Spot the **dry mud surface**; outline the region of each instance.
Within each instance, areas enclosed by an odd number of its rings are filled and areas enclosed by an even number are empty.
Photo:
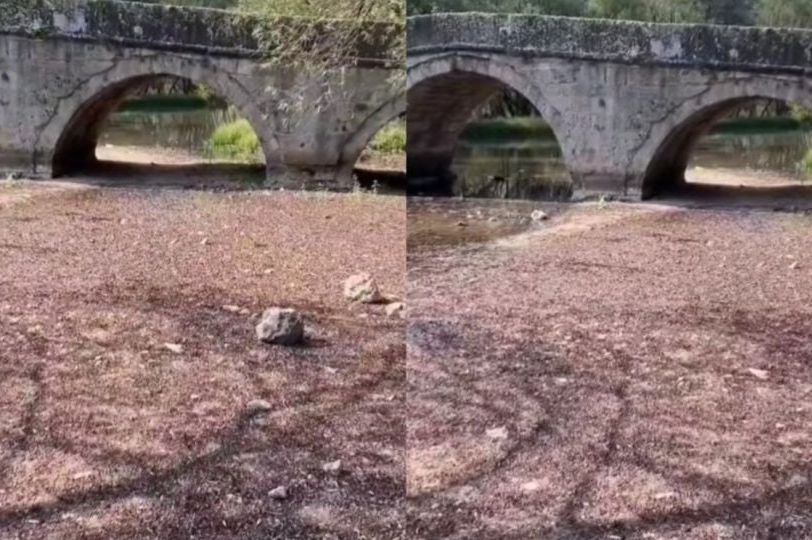
[[[403,297],[405,282],[405,202],[402,198],[344,195],[91,188],[67,184],[12,182],[0,186],[0,538],[41,539],[115,538],[398,538],[404,527],[404,321],[384,316],[384,306],[350,307],[341,296],[343,279],[358,271],[371,272],[389,295]],[[276,348],[258,343],[253,332],[257,314],[271,305],[293,306],[305,312],[309,339],[303,348]],[[271,410],[256,415],[247,405],[258,398],[267,401]],[[279,486],[287,487],[287,499],[274,499],[268,493]],[[323,465],[340,460],[340,471],[324,470]]]
[[[407,483],[410,537],[469,539],[809,539],[812,531],[812,214],[716,209],[706,210],[654,205],[594,204],[545,206],[552,219],[533,226],[526,219],[535,205],[409,200],[407,406]]]

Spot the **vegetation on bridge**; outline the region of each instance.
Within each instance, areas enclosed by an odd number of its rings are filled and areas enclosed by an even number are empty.
[[[660,22],[699,22],[723,24],[783,26],[804,27],[812,28],[812,4],[807,0],[409,0],[409,15],[435,12],[480,11],[527,13],[572,16],[599,17]]]

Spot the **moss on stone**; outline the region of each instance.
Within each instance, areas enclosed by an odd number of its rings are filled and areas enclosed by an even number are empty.
[[[117,0],[6,0],[0,14],[0,33],[9,33],[37,38],[59,37],[108,40],[148,47],[158,46],[162,48],[203,50],[208,53],[222,53],[244,55],[268,54],[271,50],[258,40],[262,28],[282,26],[293,19],[280,17],[272,21],[262,20],[256,16],[223,10],[130,2]],[[392,25],[372,23],[372,32],[364,32],[359,45],[359,58],[386,59]],[[316,21],[316,25],[324,26],[324,32],[329,31],[329,24],[356,24],[352,22]]]
[[[488,51],[521,55],[543,55],[567,58],[589,58],[629,63],[655,63],[685,66],[761,67],[765,68],[784,67],[803,69],[812,67],[812,30],[728,26],[661,24],[614,20],[525,15],[466,13],[429,15],[409,18],[407,29],[409,54],[416,54],[454,50]]]

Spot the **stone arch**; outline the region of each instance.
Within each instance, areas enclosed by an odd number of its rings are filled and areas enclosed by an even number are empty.
[[[339,185],[351,185],[353,171],[357,162],[364,150],[378,132],[389,123],[405,113],[407,109],[406,93],[402,92],[388,100],[382,105],[371,113],[358,127],[350,138],[344,143],[341,153],[338,174]]]
[[[542,92],[543,82],[532,80],[510,62],[502,58],[465,53],[449,53],[418,60],[409,66],[407,73],[408,111],[408,167],[410,176],[441,176],[446,173],[451,163],[458,139],[475,110],[501,89],[508,88],[517,92],[530,102],[549,125],[565,156],[571,155],[567,150],[568,140],[565,136],[562,114]],[[435,99],[438,95],[446,99]],[[436,100],[434,106],[428,103]]]
[[[655,125],[645,144],[637,154],[633,170],[644,171],[640,176],[641,195],[645,199],[667,190],[675,188],[685,183],[685,173],[697,142],[704,135],[720,120],[742,106],[754,101],[768,99],[797,104],[812,108],[812,89],[808,88],[803,77],[766,76],[762,77],[740,76],[729,80],[712,84],[703,92],[671,112],[667,118]]]
[[[85,164],[93,155],[103,120],[114,111],[131,91],[148,81],[168,77],[181,78],[204,84],[220,97],[235,107],[252,126],[259,138],[269,167],[272,159],[278,159],[278,145],[270,116],[262,113],[249,91],[231,74],[219,69],[209,60],[201,62],[177,56],[159,55],[149,59],[137,58],[116,61],[112,67],[80,82],[70,94],[57,100],[50,117],[37,141],[37,153],[50,161],[52,176],[61,176]]]

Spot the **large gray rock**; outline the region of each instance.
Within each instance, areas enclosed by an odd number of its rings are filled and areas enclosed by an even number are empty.
[[[374,279],[368,273],[363,273],[352,276],[345,281],[344,286],[344,296],[348,299],[354,302],[369,303],[375,303],[379,302],[383,299],[378,286]]]
[[[284,345],[295,345],[301,343],[304,337],[304,324],[300,314],[296,310],[283,308],[274,307],[265,311],[256,327],[256,332],[258,339],[266,343]]]

